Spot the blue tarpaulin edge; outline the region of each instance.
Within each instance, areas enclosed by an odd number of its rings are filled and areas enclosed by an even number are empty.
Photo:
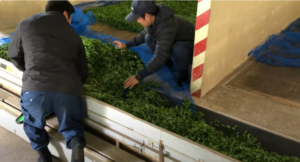
[[[271,35],[264,43],[258,46],[248,53],[248,55],[251,55],[255,57],[259,62],[264,63],[271,65],[278,66],[289,66],[300,67],[300,28],[299,26],[300,22],[300,18],[299,18],[293,22],[286,28],[280,32],[281,33]]]

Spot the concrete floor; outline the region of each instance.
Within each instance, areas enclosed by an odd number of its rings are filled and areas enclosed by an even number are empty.
[[[38,157],[38,154],[34,151],[32,149],[29,143],[22,139],[16,135],[12,133],[1,127],[0,128],[0,152],[1,162],[17,162],[15,161],[22,162],[32,162],[37,161]],[[58,160],[53,158],[53,162],[58,162]]]
[[[246,84],[239,87],[230,86],[230,82],[240,74],[245,73],[244,69],[248,67],[255,68],[259,67],[264,69],[266,74],[270,74],[278,72],[278,67],[270,68],[270,65],[258,64],[253,59],[249,59],[248,61],[226,78],[200,99],[198,98],[194,98],[196,104],[203,107],[226,115],[249,124],[265,129],[296,141],[300,141],[300,108],[296,102],[289,97],[281,98],[284,96],[279,96],[274,93],[269,93],[264,92],[264,94],[257,92],[264,89],[265,89],[267,82],[269,88],[281,93],[284,94],[285,88],[291,89],[297,88],[298,84],[294,84],[298,80],[291,80],[281,85],[286,88],[278,87],[277,78],[258,75],[262,71],[251,71],[256,78],[253,79],[261,80],[261,82],[257,84],[256,91],[247,90]],[[296,74],[294,73],[300,70],[296,68],[286,68],[282,70],[281,74]],[[268,80],[262,81],[263,76]],[[285,79],[287,77],[281,76]],[[288,102],[286,102],[288,98]]]
[[[290,105],[299,106],[300,104],[300,95],[299,97],[300,91],[300,68],[294,67],[286,67],[270,66],[257,62],[256,62],[240,74],[227,84],[228,87],[241,89],[250,92],[257,94],[263,95],[270,98]]]
[[[91,29],[97,32],[101,32],[100,33],[112,36],[116,38],[128,41],[130,40],[138,34],[139,33],[133,33],[128,31],[122,30],[118,30],[114,28],[109,27],[108,25],[104,25],[98,22],[96,24],[91,26]]]
[[[119,30],[112,28],[107,25],[104,25],[100,23],[95,23],[97,24],[93,25],[90,26],[93,31],[100,32],[103,34],[109,35],[117,38],[120,39],[128,41],[132,39],[132,38],[138,34],[139,33],[134,33],[127,31],[123,30]],[[0,36],[5,37],[9,37],[10,35],[10,33],[14,32],[15,28],[10,28],[12,29],[5,29],[0,31]]]

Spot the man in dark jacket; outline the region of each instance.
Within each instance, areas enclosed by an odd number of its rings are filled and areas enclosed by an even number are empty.
[[[190,78],[190,70],[193,54],[194,40],[195,26],[190,22],[175,15],[176,12],[170,8],[161,4],[157,5],[152,1],[133,0],[130,14],[125,19],[126,21],[131,22],[135,20],[145,28],[140,34],[131,41],[126,44],[116,41],[113,43],[119,48],[128,48],[139,45],[146,42],[146,43],[154,54],[153,58],[139,74],[129,77],[124,84],[124,88],[131,88],[144,78],[152,74],[158,70],[164,65],[170,68],[173,75],[179,85],[183,82],[189,82]]]
[[[70,24],[71,20],[71,14],[74,13],[74,9],[70,2],[66,1],[49,1],[46,6],[46,11],[44,14],[26,19],[19,24],[14,33],[11,40],[8,51],[8,56],[10,60],[19,70],[23,71],[21,101],[22,112],[24,116],[23,126],[24,130],[30,141],[31,147],[40,154],[38,161],[43,162],[52,162],[52,157],[48,148],[49,140],[48,134],[44,128],[46,123],[43,115],[54,113],[58,119],[59,125],[59,133],[65,137],[67,148],[72,149],[72,161],[84,162],[84,154],[83,149],[86,144],[84,133],[84,118],[86,114],[86,109],[84,101],[82,97],[82,87],[88,77],[89,72],[86,59],[86,55],[82,40]]]

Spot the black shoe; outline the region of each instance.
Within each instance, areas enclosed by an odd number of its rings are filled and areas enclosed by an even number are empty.
[[[46,148],[43,148],[37,151],[39,155],[38,162],[52,162],[52,156],[48,148],[49,147],[44,147]]]
[[[85,146],[85,144],[83,143],[85,143],[83,138],[76,136],[77,137],[73,137],[71,141],[72,155],[71,162],[84,162],[84,150],[83,150]]]

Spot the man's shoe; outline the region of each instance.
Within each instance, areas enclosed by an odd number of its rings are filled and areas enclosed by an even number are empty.
[[[84,150],[83,150],[85,146],[84,141],[84,139],[80,137],[76,136],[77,137],[73,137],[71,141],[72,155],[71,162],[84,162]]]
[[[49,147],[44,147],[46,148],[43,148],[37,151],[39,155],[38,162],[52,162],[52,156],[48,148]]]

